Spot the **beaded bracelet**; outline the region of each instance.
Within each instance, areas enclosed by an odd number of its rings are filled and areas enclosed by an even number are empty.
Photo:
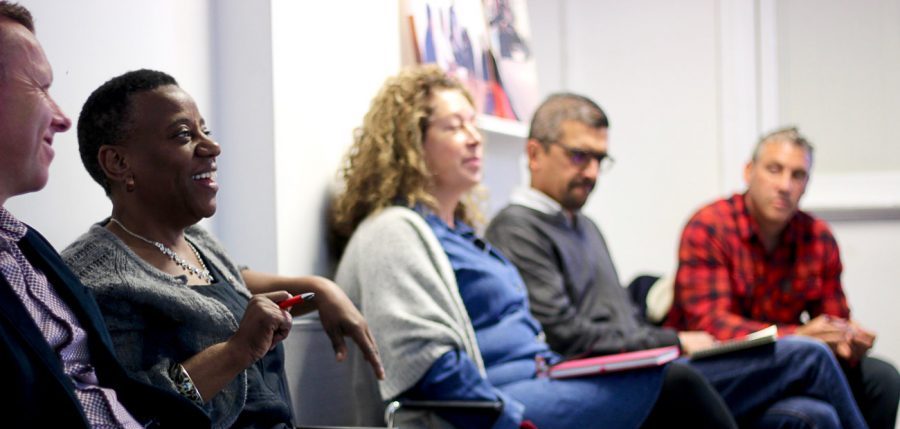
[[[184,367],[178,363],[174,363],[169,369],[169,374],[175,385],[176,390],[179,394],[195,403],[197,405],[203,407],[204,402],[198,390]]]

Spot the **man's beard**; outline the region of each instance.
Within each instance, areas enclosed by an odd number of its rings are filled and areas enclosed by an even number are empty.
[[[568,191],[565,196],[564,201],[561,202],[561,206],[566,209],[572,211],[577,211],[581,209],[590,195],[597,181],[589,179],[583,179],[581,180],[574,180],[570,182],[567,188]],[[574,197],[571,191],[577,188],[583,187],[584,185],[589,187],[585,193],[584,198],[582,199]]]

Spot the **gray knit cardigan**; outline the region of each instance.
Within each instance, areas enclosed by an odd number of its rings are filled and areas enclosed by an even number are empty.
[[[186,277],[167,274],[145,262],[117,237],[105,228],[108,219],[95,225],[62,252],[63,258],[83,284],[92,290],[111,334],[117,355],[123,365],[135,378],[163,388],[176,389],[167,369],[174,363],[183,361],[212,345],[227,340],[237,329],[238,323],[227,308],[217,300],[203,296],[188,287]],[[205,410],[209,413],[215,428],[227,428],[236,420],[246,402],[247,378],[245,370],[211,399],[206,398]],[[229,260],[220,244],[201,228],[195,226],[186,229],[185,236],[226,278],[242,295],[250,297],[237,266]]]
[[[378,387],[383,400],[392,399],[415,385],[441,355],[454,349],[466,351],[484,376],[484,366],[469,316],[459,293],[453,269],[447,256],[431,229],[418,213],[403,207],[391,207],[368,217],[355,231],[343,255],[337,271],[336,280],[365,317],[374,335],[385,368],[386,378]]]

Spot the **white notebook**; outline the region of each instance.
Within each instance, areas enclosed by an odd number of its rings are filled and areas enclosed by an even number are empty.
[[[691,359],[700,359],[752,348],[773,343],[777,340],[777,325],[771,325],[771,326],[755,332],[743,337],[720,342],[710,348],[698,351],[691,354]]]

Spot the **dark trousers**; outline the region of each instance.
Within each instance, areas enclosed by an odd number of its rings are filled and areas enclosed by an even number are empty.
[[[673,362],[667,366],[660,395],[650,414],[641,427],[643,429],[668,428],[678,426],[699,429],[719,429],[738,428],[736,423],[725,403],[710,383],[697,371],[683,362]]]
[[[852,368],[842,362],[842,366],[860,410],[868,424],[870,429],[892,429],[895,425],[900,397],[900,375],[895,367],[889,363],[877,358],[866,356],[861,360],[860,364]]]

